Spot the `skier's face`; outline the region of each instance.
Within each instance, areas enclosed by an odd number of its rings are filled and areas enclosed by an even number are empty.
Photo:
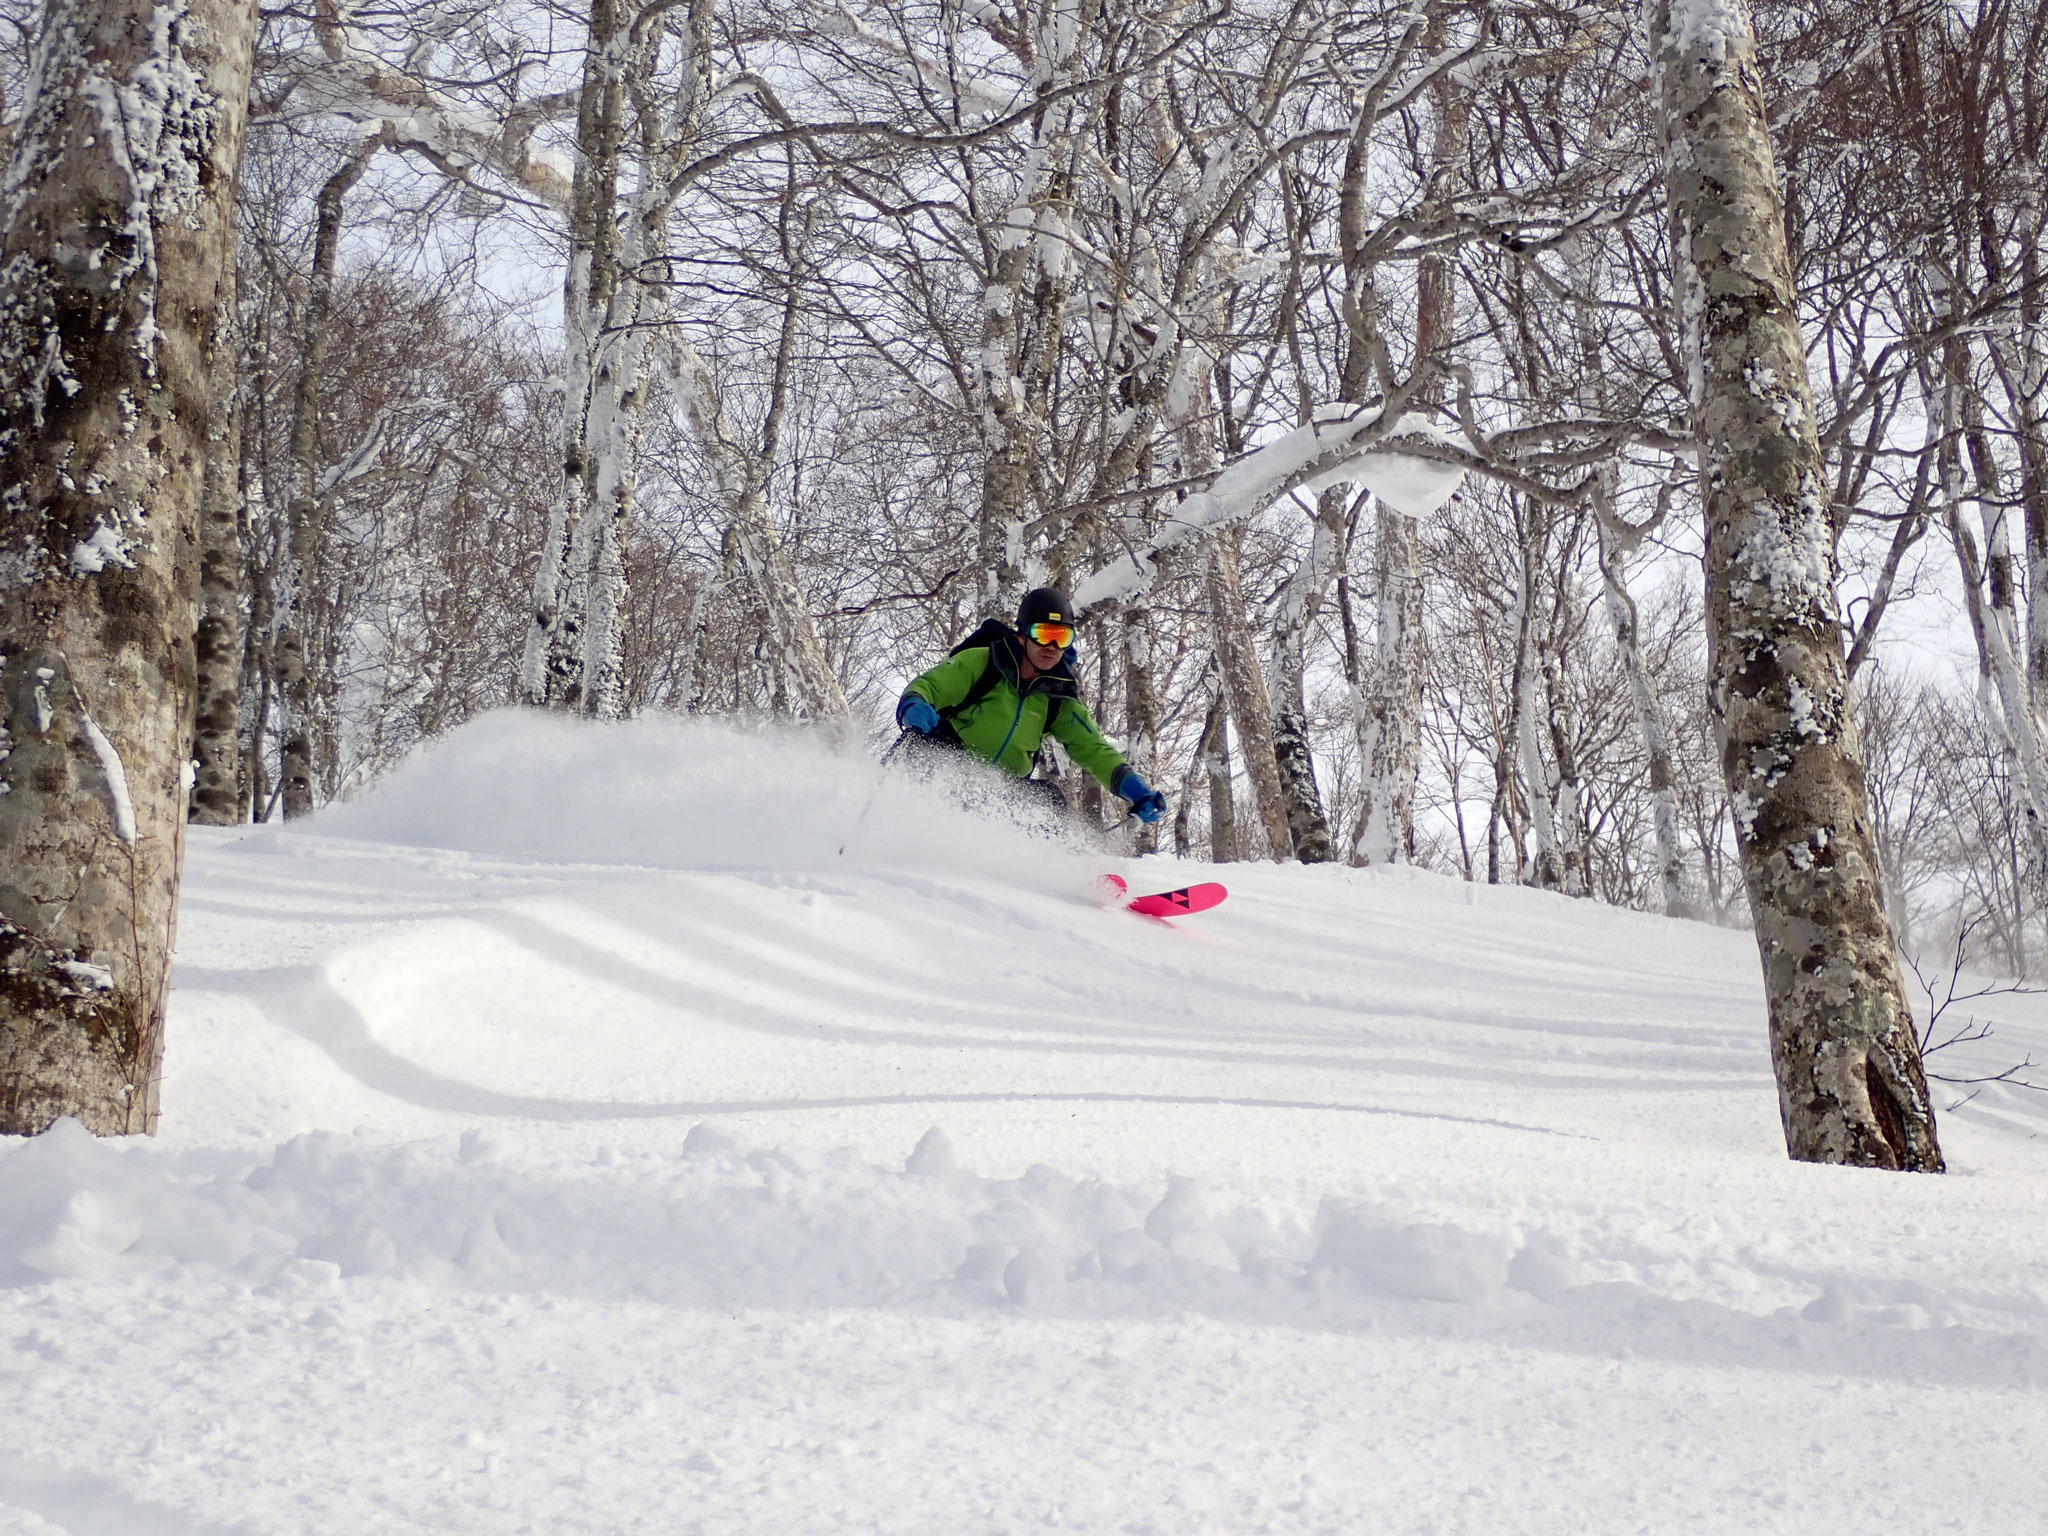
[[[1033,623],[1023,628],[1020,636],[1027,659],[1035,670],[1041,672],[1048,671],[1057,666],[1061,657],[1074,640],[1074,629],[1071,623],[1060,621],[1045,621]]]
[[[1063,653],[1063,647],[1047,645],[1027,640],[1025,644],[1025,650],[1028,658],[1035,669],[1041,672],[1048,671],[1057,666]]]
[[[1046,672],[1057,666],[1073,636],[1072,626],[1061,624],[1034,624],[1024,631],[1021,638],[1026,658],[1035,671]]]

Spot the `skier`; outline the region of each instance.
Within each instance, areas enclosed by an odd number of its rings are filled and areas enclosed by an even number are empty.
[[[1030,779],[1044,735],[1058,740],[1075,763],[1128,803],[1141,822],[1154,823],[1166,812],[1165,797],[1146,783],[1102,734],[1079,697],[1068,654],[1076,636],[1071,603],[1061,590],[1042,586],[1023,595],[1014,629],[991,619],[938,664],[912,681],[898,703],[896,718],[900,728],[933,746],[968,752],[1007,774],[1021,794],[1034,796],[1065,814],[1068,803],[1056,784]]]

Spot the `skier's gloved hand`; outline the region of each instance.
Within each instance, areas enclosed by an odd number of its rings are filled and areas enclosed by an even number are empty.
[[[1148,824],[1156,822],[1165,814],[1167,807],[1164,795],[1154,790],[1135,772],[1126,767],[1118,774],[1113,791],[1131,804],[1133,813],[1140,821]]]
[[[900,699],[896,714],[897,722],[900,728],[922,735],[928,735],[940,725],[940,717],[937,711],[929,702],[914,694],[906,694]]]

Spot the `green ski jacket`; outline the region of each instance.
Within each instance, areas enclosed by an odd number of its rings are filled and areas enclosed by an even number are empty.
[[[1043,738],[1047,711],[1054,697],[1062,701],[1050,732],[1079,767],[1113,790],[1120,770],[1127,766],[1124,756],[1106,740],[1081,700],[1066,659],[1050,673],[1041,674],[1020,692],[1017,641],[1013,639],[987,647],[971,647],[952,655],[910,682],[906,690],[940,710],[965,749],[1016,778],[1028,777]],[[947,716],[992,665],[998,677],[983,699],[956,715]]]

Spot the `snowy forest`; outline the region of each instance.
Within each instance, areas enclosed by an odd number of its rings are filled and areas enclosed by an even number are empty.
[[[1091,708],[1173,806],[1161,827],[1117,829],[1130,852],[1400,864],[1764,930],[1756,867],[1809,872],[1831,833],[1757,810],[1808,743],[1861,759],[1857,828],[1899,945],[2029,976],[2048,945],[2048,182],[2048,12],[2025,2],[1599,5],[1291,0],[759,0],[160,7],[147,37],[109,0],[13,1],[7,58],[9,474],[17,524],[7,556],[33,581],[139,586],[154,550],[156,596],[94,599],[191,649],[135,709],[190,723],[190,755],[133,747],[9,642],[10,770],[29,767],[24,720],[75,704],[102,759],[128,887],[175,881],[176,829],[129,805],[126,778],[187,774],[194,822],[293,820],[363,790],[421,742],[507,704],[608,719],[663,712],[799,721],[849,750],[880,747],[901,684],[1031,584],[1067,585],[1086,610],[1080,661]],[[133,420],[141,388],[181,395],[134,474],[185,496],[174,542],[74,486],[49,400]],[[1785,252],[1701,252],[1728,208],[1694,208],[1730,81],[1760,112],[1748,151]],[[1790,280],[1792,352],[1715,350],[1716,304],[1776,261]],[[1799,465],[1767,529],[1744,533],[1712,500],[1768,458],[1750,418],[1780,425]],[[86,203],[114,233],[87,304],[35,266],[34,244]],[[1767,730],[1732,703],[1781,620],[1801,637]],[[120,357],[66,355],[58,331],[90,310]]]
[[[684,6],[287,7],[263,12],[236,212],[236,303],[221,466],[208,509],[196,816],[209,822],[301,815],[372,780],[419,740],[515,699],[606,717],[652,710],[789,715],[874,735],[903,680],[1038,579],[1094,594],[1084,653],[1096,713],[1175,794],[1166,847],[1212,857],[1409,861],[1646,908],[1744,920],[1706,692],[1700,524],[1649,61],[1638,21],[1607,6],[711,5]],[[2016,971],[2046,942],[2038,878],[2048,781],[2034,699],[2048,691],[2048,398],[2042,148],[2048,51],[2036,6],[1759,6],[1760,49],[1841,567],[1842,606],[1890,914],[1906,942],[1970,940]],[[1219,471],[1311,421],[1396,416],[1469,474],[1441,511],[1282,471],[1188,517]],[[21,26],[11,101],[31,64]]]
[[[1994,0],[0,0],[0,1310],[0,1536],[1600,1536],[2040,1530],[2048,1466],[2048,2]]]

